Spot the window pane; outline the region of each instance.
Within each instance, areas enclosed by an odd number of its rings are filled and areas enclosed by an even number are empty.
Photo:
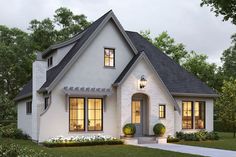
[[[204,129],[205,127],[205,102],[195,102],[194,106],[194,110],[195,114],[194,112],[195,118],[195,129]]]
[[[105,50],[104,48],[104,66],[114,67],[115,63],[114,58],[115,60],[115,53],[114,49],[110,49],[106,48]]]
[[[132,123],[134,123],[139,124],[141,121],[141,107],[140,109],[141,106],[140,101],[132,101]]]
[[[70,131],[80,131],[84,130],[84,116],[85,118],[84,111],[84,99],[82,98],[70,98],[69,103],[70,101],[70,109],[69,113],[70,119]]]
[[[165,109],[165,105],[159,105],[159,117],[161,118],[165,118],[165,113],[166,115],[165,111],[166,113]]]
[[[88,130],[91,131],[101,131],[102,129],[102,99],[88,99]]]
[[[185,129],[192,129],[193,127],[193,118],[192,114],[193,116],[192,111],[192,102],[183,102],[182,107],[182,128]]]

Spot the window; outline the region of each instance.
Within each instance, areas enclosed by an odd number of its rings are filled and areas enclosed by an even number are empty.
[[[49,104],[49,97],[46,97],[44,101],[44,110],[46,110]]]
[[[194,108],[195,124],[195,129],[205,129],[205,102],[201,101],[197,101],[199,102],[195,102],[194,104]]]
[[[30,102],[26,102],[26,114],[31,114],[32,112],[32,101],[28,101]]]
[[[102,99],[90,99],[92,98],[88,99],[88,131],[102,131],[102,120],[103,122],[102,117]]]
[[[165,118],[166,116],[166,109],[165,105],[159,105],[159,118]]]
[[[70,122],[69,130],[72,131],[84,131],[85,129],[85,103],[84,98],[70,98],[69,101],[69,107],[70,105],[69,114],[69,124]]]
[[[141,102],[139,101],[133,100],[132,103],[132,123],[136,124],[140,124],[141,120],[141,114],[140,116],[141,112]]]
[[[193,102],[183,102],[182,105],[182,128],[185,129],[193,129]]]
[[[104,51],[104,66],[107,67],[115,67],[115,49],[105,48]]]
[[[53,57],[49,57],[48,60],[48,67],[51,67],[53,64]]]

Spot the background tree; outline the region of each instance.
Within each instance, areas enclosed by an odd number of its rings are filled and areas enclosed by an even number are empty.
[[[236,79],[236,36],[234,36],[236,35],[232,36],[232,43],[233,45],[223,52],[221,59],[222,63],[223,61],[222,69],[224,73],[224,74],[227,78],[225,79],[232,77]]]
[[[31,32],[31,36],[34,47],[34,49],[41,51],[45,50],[47,48],[51,45],[57,42],[63,41],[68,39],[80,32],[90,25],[90,22],[87,21],[87,17],[83,14],[79,15],[74,15],[72,11],[66,8],[62,7],[55,11],[55,14],[53,19],[47,18],[41,21],[36,20],[36,19],[31,21],[30,24],[29,29]]]
[[[216,16],[221,15],[225,18],[222,19],[226,21],[230,19],[231,19],[232,23],[235,24],[236,24],[236,0],[202,0],[201,6],[205,6],[203,5],[209,6],[211,7],[211,11],[213,11],[214,12]]]
[[[236,81],[235,79],[231,79],[228,81],[224,81],[223,88],[222,86],[222,91],[219,98],[216,102],[217,115],[218,119],[222,121],[224,124],[232,126],[234,134],[234,139],[236,135]]]
[[[178,63],[180,64],[182,61],[186,56],[188,52],[187,51],[182,43],[176,43],[173,37],[172,39],[165,30],[165,32],[163,32],[153,39],[151,38],[151,34],[149,30],[145,31],[141,31],[141,35],[155,46],[161,50],[169,56]]]

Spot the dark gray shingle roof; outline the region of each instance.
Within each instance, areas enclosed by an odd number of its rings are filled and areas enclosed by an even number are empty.
[[[188,72],[182,67],[169,57],[158,49],[153,45],[136,32],[134,32],[126,31],[126,32],[136,48],[139,52],[144,51],[150,61],[166,86],[171,93],[186,93],[207,94],[216,94],[213,90],[213,89],[209,87],[204,83],[197,78],[192,74]],[[121,72],[124,73],[126,72]],[[120,74],[123,75],[125,74]]]
[[[22,89],[14,99],[16,101],[26,98],[32,96],[32,80],[29,81],[24,85]]]

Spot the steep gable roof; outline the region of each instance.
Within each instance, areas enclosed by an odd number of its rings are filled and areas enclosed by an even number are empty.
[[[204,82],[201,81],[192,74],[188,72],[182,67],[169,57],[145,39],[139,34],[135,32],[126,31],[126,32],[133,43],[136,47],[138,51],[144,51],[153,66],[172,95],[181,96],[181,95],[185,96],[189,95],[193,96],[197,95],[215,97],[213,96],[217,96],[216,92],[211,88],[207,86]],[[117,84],[121,79],[125,72],[124,70],[115,82]]]
[[[57,83],[59,81],[69,68],[78,58],[83,51],[83,47],[86,47],[89,43],[104,26],[110,19],[112,19],[120,31],[135,54],[137,53],[137,50],[120,24],[118,20],[112,11],[110,11],[107,13],[90,25],[90,27],[86,29],[81,37],[77,39],[75,44],[62,60],[58,65],[54,67],[47,71],[47,79],[46,81],[40,89],[39,92],[46,91],[51,91]]]
[[[23,99],[26,98],[33,96],[32,95],[32,80],[29,81],[24,85],[22,89],[14,99],[14,101],[18,101]]]

